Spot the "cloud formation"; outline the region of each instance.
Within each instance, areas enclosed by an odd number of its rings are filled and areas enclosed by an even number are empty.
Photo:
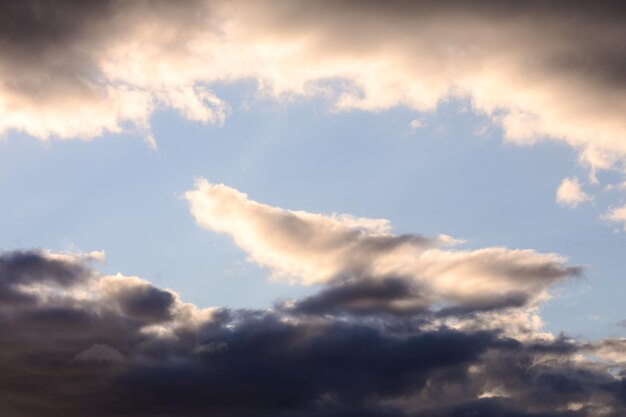
[[[582,190],[580,183],[577,178],[564,178],[558,188],[556,194],[556,200],[558,204],[574,208],[584,202],[591,200],[591,197]]]
[[[356,310],[345,310],[338,314],[333,305],[312,304],[293,315],[287,310],[231,310],[223,308],[202,309],[183,303],[175,292],[159,289],[139,277],[105,276],[91,269],[86,258],[40,251],[21,251],[0,253],[0,279],[17,302],[2,301],[0,314],[0,411],[7,416],[51,417],[106,416],[255,416],[423,416],[496,415],[538,417],[617,417],[626,413],[623,340],[609,339],[587,344],[562,337],[543,338],[531,333],[526,340],[513,338],[496,328],[456,329],[436,323],[430,315],[416,310],[404,316],[388,316],[378,311],[366,319]],[[367,295],[373,302],[394,292],[394,282],[385,282]],[[602,361],[585,360],[584,353],[595,353]]]
[[[563,257],[553,254],[541,254],[531,250],[514,250],[498,247],[475,250],[462,250],[447,248],[460,242],[448,236],[429,238],[418,235],[397,235],[392,233],[389,222],[381,219],[356,218],[346,215],[327,216],[300,211],[290,211],[251,201],[247,195],[227,186],[211,184],[205,180],[198,180],[195,189],[185,194],[194,217],[200,225],[214,231],[231,235],[237,244],[249,254],[251,260],[272,270],[276,278],[282,277],[307,284],[323,283],[331,285],[330,289],[299,307],[306,309],[316,309],[321,303],[326,311],[332,301],[339,307],[366,311],[374,307],[397,313],[453,307],[483,310],[506,306],[532,306],[546,297],[545,289],[557,281],[579,273],[581,268],[565,266]]]
[[[258,1],[186,0],[174,4],[160,0],[86,2],[31,0],[6,3],[0,27],[0,72],[3,82],[0,88],[1,131],[21,130],[38,137],[94,137],[105,131],[117,132],[130,127],[148,132],[150,113],[160,106],[175,108],[191,121],[222,122],[228,106],[209,90],[213,83],[255,79],[261,93],[278,98],[300,95],[325,94],[336,109],[382,110],[402,104],[418,111],[431,111],[443,100],[454,98],[470,100],[473,111],[486,114],[503,127],[508,140],[525,145],[547,138],[565,142],[581,152],[581,160],[595,169],[610,168],[626,156],[625,134],[626,92],[624,40],[626,11],[621,1],[529,2],[483,0],[470,3],[455,0],[406,2],[401,0],[384,2],[269,0]]]
[[[610,209],[603,217],[605,219],[611,222],[618,223],[624,223],[624,231],[626,231],[626,205],[622,206],[616,207]]]

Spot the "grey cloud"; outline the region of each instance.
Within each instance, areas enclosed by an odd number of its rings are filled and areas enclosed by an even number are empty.
[[[378,315],[382,314],[401,315],[413,315],[417,313],[427,313],[432,300],[428,299],[428,295],[422,293],[417,285],[409,279],[397,278],[370,279],[362,278],[343,281],[335,285],[331,285],[314,295],[299,301],[293,306],[288,308],[289,312],[307,314],[339,314],[344,313],[362,315]]]
[[[88,105],[91,97],[98,95],[94,82],[99,74],[96,58],[103,34],[99,34],[103,25],[115,14],[115,1],[62,1],[28,0],[23,2],[1,1],[2,17],[0,17],[0,73],[7,93],[20,95],[35,100],[48,101],[51,96],[59,96],[65,94],[75,96]]]
[[[13,252],[5,252],[0,255],[0,274],[2,281],[6,285],[28,284],[49,281],[64,286],[69,286],[83,279],[90,272],[89,268],[81,263],[75,262],[71,262],[67,259],[46,256],[46,254],[40,251],[17,251]]]
[[[359,325],[325,324],[321,325],[307,324],[292,325],[279,323],[277,316],[251,317],[227,334],[222,328],[216,334],[204,335],[227,342],[228,349],[208,355],[202,355],[187,364],[158,364],[137,369],[127,375],[123,382],[125,388],[147,400],[145,406],[158,400],[163,407],[174,404],[205,412],[240,408],[243,397],[249,412],[283,413],[290,409],[308,414],[317,409],[324,414],[323,398],[324,394],[338,404],[353,405],[366,404],[374,398],[391,398],[408,393],[423,386],[431,372],[464,366],[486,349],[493,336],[489,334],[466,334],[450,331],[419,334],[395,340],[374,329]],[[187,381],[179,387],[173,387],[167,381],[172,379]]]
[[[117,299],[125,313],[137,318],[153,322],[163,321],[171,318],[171,313],[170,309],[174,303],[174,297],[170,292],[164,291],[148,285],[127,288],[118,294]]]
[[[16,251],[0,253],[0,303],[7,305],[24,302],[32,301],[33,295],[23,291],[20,287],[26,285],[43,282],[53,283],[63,287],[68,287],[89,275],[89,269],[83,264],[76,262],[72,262],[67,259],[56,257],[49,257],[40,251]]]
[[[565,338],[519,340],[506,335],[505,329],[465,330],[438,325],[429,314],[419,311],[386,314],[384,309],[375,308],[364,315],[360,308],[350,308],[352,289],[343,289],[332,298],[333,287],[300,302],[320,315],[300,315],[287,310],[211,310],[211,314],[191,309],[169,291],[160,290],[139,278],[99,276],[81,260],[70,262],[82,265],[83,274],[75,275],[63,296],[36,298],[18,305],[1,303],[0,315],[0,411],[11,416],[58,417],[123,415],[131,417],[184,416],[248,417],[257,415],[283,417],[421,416],[618,417],[626,412],[624,377],[610,372],[617,364],[576,359],[578,354],[590,350],[590,345]],[[403,282],[389,281],[354,290],[373,303],[384,303],[407,292]],[[152,305],[161,313],[167,304],[170,316],[157,315],[159,321],[137,320],[137,315],[111,302],[112,295],[122,300],[126,294],[130,299],[141,298],[139,313],[154,317]],[[4,271],[14,271],[22,262],[21,252],[4,254]],[[609,339],[592,347],[598,353],[601,346],[615,352],[621,346],[619,341]],[[163,292],[174,296],[173,304],[156,302]],[[53,281],[34,277],[30,280],[40,286],[56,285]],[[55,254],[41,252],[37,262],[44,263]],[[81,294],[89,288],[92,295],[86,299]]]
[[[97,343],[88,349],[78,354],[74,359],[78,361],[84,361],[88,362],[91,361],[114,362],[124,362],[124,356],[120,352],[113,348],[109,346]]]

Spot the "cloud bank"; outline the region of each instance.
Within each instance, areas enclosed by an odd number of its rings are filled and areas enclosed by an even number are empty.
[[[0,279],[3,297],[0,307],[0,411],[7,416],[49,417],[98,416],[286,416],[507,416],[618,417],[626,413],[623,340],[609,339],[591,343],[544,335],[528,330],[525,338],[511,337],[503,327],[481,327],[481,320],[474,316],[475,328],[454,328],[441,323],[430,312],[415,310],[398,315],[386,315],[387,308],[376,309],[398,293],[405,294],[403,281],[371,280],[347,298],[367,300],[371,307],[366,317],[361,309],[339,308],[343,303],[329,301],[328,291],[337,291],[331,283],[316,296],[298,303],[299,309],[235,310],[224,308],[201,309],[183,302],[174,291],[161,289],[138,277],[103,275],[92,269],[89,258],[41,251],[13,251],[0,254]],[[590,352],[603,360],[584,359]],[[495,307],[513,315],[508,306]],[[327,302],[310,302],[317,297]]]
[[[547,138],[562,141],[580,151],[581,159],[595,169],[609,168],[622,161],[626,153],[625,137],[626,89],[624,48],[626,9],[620,1],[528,2],[482,0],[477,2],[447,1],[319,1],[279,0],[257,1],[187,0],[174,3],[158,0],[85,2],[31,0],[6,3],[0,23],[0,110],[3,114],[0,131],[20,130],[41,138],[95,137],[106,131],[138,130],[149,136],[149,116],[158,107],[173,107],[190,120],[221,123],[229,107],[210,91],[211,84],[241,80],[256,80],[260,93],[280,99],[299,95],[324,94],[334,108],[378,111],[402,104],[418,111],[432,111],[440,102],[450,99],[470,100],[473,111],[486,114],[503,127],[508,140],[523,145]]]

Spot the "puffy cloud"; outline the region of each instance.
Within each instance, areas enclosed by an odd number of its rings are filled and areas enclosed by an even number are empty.
[[[275,270],[278,275],[289,276],[309,284],[329,281],[338,273],[356,271],[366,271],[371,263],[371,258],[380,254],[412,252],[416,248],[426,248],[446,243],[451,239],[445,236],[431,239],[415,235],[396,236],[391,234],[389,222],[381,219],[356,218],[348,215],[326,216],[299,211],[290,211],[265,205],[249,200],[247,195],[227,186],[210,184],[205,180],[198,180],[195,190],[185,193],[193,214],[199,224],[211,230],[232,235],[238,245],[248,252],[254,260]]]
[[[591,343],[588,347],[589,351],[601,358],[609,363],[614,363],[619,364],[622,366],[626,365],[626,338],[618,339],[610,338]]]
[[[168,291],[164,291],[156,288],[146,281],[135,277],[127,277],[119,275],[107,277],[101,281],[100,288],[112,302],[116,303],[124,313],[134,318],[148,322],[156,322],[165,321],[172,318],[172,309],[176,300],[174,294]]]
[[[591,197],[583,191],[577,178],[565,178],[558,187],[556,195],[556,201],[561,205],[569,206],[573,208],[584,202],[591,200]]]
[[[20,3],[9,2],[3,6],[3,14],[0,23],[0,43],[3,51],[0,55],[0,108],[4,116],[0,124],[0,133],[17,129],[44,140],[51,137],[89,139],[100,135],[107,131],[115,133],[130,129],[138,131],[149,139],[149,117],[158,106],[167,106],[177,109],[189,119],[207,122],[219,122],[224,118],[225,104],[200,85],[195,85],[196,80],[188,78],[174,82],[137,83],[130,79],[111,78],[107,72],[107,66],[116,65],[116,46],[129,42],[129,47],[142,45],[147,49],[159,49],[162,59],[147,66],[168,66],[165,62],[175,57],[167,53],[168,49],[175,49],[178,42],[187,43],[192,32],[185,29],[188,19],[205,7],[199,2],[186,1],[182,7],[173,7],[162,1],[144,1],[129,3],[113,0],[94,3],[88,2],[32,0]],[[133,71],[132,62],[122,63],[128,71]],[[152,39],[153,47],[144,44],[148,39]]]
[[[429,238],[417,235],[397,235],[392,233],[387,220],[356,218],[346,215],[323,215],[277,208],[250,200],[247,195],[227,186],[211,184],[205,180],[198,180],[195,189],[185,194],[194,217],[199,224],[211,230],[231,235],[237,244],[248,253],[252,260],[273,270],[275,277],[284,277],[307,284],[330,283],[331,288],[314,299],[308,300],[302,308],[309,309],[321,303],[326,310],[330,301],[340,306],[366,311],[374,306],[397,312],[451,306],[488,310],[494,308],[531,305],[545,296],[545,289],[553,283],[580,272],[579,267],[566,267],[562,257],[552,254],[541,254],[531,250],[514,250],[498,247],[475,250],[455,250],[445,248],[458,242],[448,236]],[[371,300],[369,294],[377,294],[376,300]]]
[[[0,33],[0,74],[4,82],[0,87],[1,132],[17,128],[39,137],[91,137],[106,131],[119,131],[130,126],[146,131],[150,114],[158,106],[174,107],[189,119],[205,122],[222,122],[228,106],[209,91],[212,83],[255,79],[261,92],[277,98],[296,95],[325,94],[336,109],[380,110],[401,104],[419,111],[434,109],[440,101],[451,98],[470,99],[474,111],[487,114],[503,127],[508,140],[525,145],[547,137],[565,142],[581,151],[581,160],[595,168],[607,168],[624,158],[625,104],[624,52],[623,47],[625,9],[620,1],[526,2],[482,0],[470,3],[459,1],[378,2],[274,0],[253,1],[187,0],[173,4],[160,0],[85,2],[30,0],[5,4]]]
[[[82,261],[89,261],[95,259],[101,259],[101,253],[74,256],[63,254],[55,254],[44,251],[0,252],[0,307],[31,301],[36,298],[39,283],[43,283],[61,288],[71,287],[77,281],[85,279],[89,274],[89,270]]]
[[[605,219],[612,222],[619,223],[624,223],[624,231],[626,231],[626,205],[618,207],[612,208],[602,217]]]
[[[105,276],[91,269],[86,258],[39,251],[4,252],[1,282],[11,282],[27,261],[29,274],[19,291],[38,285],[50,288],[21,303],[4,303],[0,313],[0,409],[4,415],[63,417],[125,415],[130,417],[207,415],[236,417],[262,414],[268,416],[433,416],[450,417],[462,415],[617,417],[625,413],[622,341],[613,338],[587,344],[564,338],[518,340],[504,335],[502,327],[482,328],[478,320],[474,329],[456,329],[436,323],[428,312],[417,310],[400,315],[387,315],[372,310],[373,316],[363,318],[359,310],[345,310],[342,317],[332,315],[336,304],[307,304],[320,312],[328,307],[330,315],[294,315],[285,310],[200,310],[181,301],[173,291],[159,289],[139,277]],[[396,291],[394,281],[382,282],[367,295],[373,301]],[[599,361],[590,361],[581,355],[590,351],[603,358]],[[154,331],[156,325],[168,331]]]

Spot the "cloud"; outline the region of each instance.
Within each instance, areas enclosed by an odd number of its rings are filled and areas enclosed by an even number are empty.
[[[606,213],[604,214],[603,218],[611,222],[619,223],[624,222],[624,231],[626,231],[626,205],[623,206],[612,208]]]
[[[42,139],[53,137],[64,139],[71,138],[89,139],[109,132],[118,133],[129,129],[149,137],[149,119],[152,112],[161,105],[179,110],[187,119],[219,123],[224,118],[225,104],[192,79],[169,82],[138,83],[131,80],[110,77],[106,70],[117,58],[114,49],[128,41],[129,47],[142,45],[145,50],[159,49],[161,56],[158,66],[173,58],[166,50],[174,48],[179,40],[183,45],[193,33],[185,30],[186,21],[195,13],[202,13],[201,2],[186,1],[183,7],[172,7],[161,1],[143,1],[130,3],[108,0],[93,4],[89,2],[30,0],[26,2],[7,4],[0,22],[0,43],[3,51],[0,55],[0,72],[3,82],[0,86],[0,108],[4,116],[0,124],[0,132],[19,130]],[[127,71],[134,71],[133,62],[121,63]],[[147,33],[158,27],[160,36]],[[145,44],[145,34],[154,41]],[[140,70],[146,72],[151,65]]]
[[[283,307],[293,312],[308,314],[339,314],[348,312],[352,314],[375,315],[386,313],[396,315],[413,315],[420,312],[425,313],[430,305],[430,300],[422,294],[417,284],[408,280],[391,278],[375,279],[362,278],[339,283],[323,290],[319,293],[304,299],[297,303],[286,303]]]
[[[124,356],[120,352],[113,348],[109,346],[96,343],[88,349],[78,354],[75,358],[75,360],[88,362],[91,361],[114,362],[124,362]]]
[[[592,343],[588,347],[589,351],[610,363],[616,363],[622,365],[620,366],[626,365],[626,339],[622,338],[621,339],[609,338]]]
[[[565,178],[558,187],[556,195],[556,200],[558,204],[574,208],[583,202],[590,201],[591,197],[583,191],[577,178]]]
[[[100,286],[101,290],[105,293],[108,299],[117,304],[123,313],[131,317],[151,323],[166,321],[172,318],[172,309],[175,305],[176,299],[174,294],[168,291],[164,291],[156,288],[146,281],[134,277],[112,276],[102,280]]]
[[[0,109],[3,115],[0,131],[21,130],[38,137],[94,137],[106,131],[118,132],[129,128],[148,131],[150,114],[158,107],[172,107],[191,120],[210,123],[223,121],[229,107],[209,89],[215,83],[255,79],[262,94],[280,99],[301,95],[324,94],[336,109],[382,110],[399,105],[426,112],[447,99],[470,100],[473,111],[486,114],[504,129],[507,139],[518,144],[530,144],[546,138],[563,141],[581,152],[581,160],[597,169],[609,168],[626,156],[624,117],[626,84],[623,47],[625,9],[620,1],[526,2],[482,0],[478,2],[444,1],[339,2],[187,0],[173,5],[161,0],[126,2],[107,0],[94,5],[82,2],[29,0],[5,6],[2,20],[0,64]]]
[[[31,301],[35,299],[37,288],[31,285],[41,283],[62,288],[71,287],[76,281],[85,279],[89,274],[89,270],[82,262],[94,259],[89,255],[83,255],[75,256],[63,254],[54,254],[44,251],[16,251],[12,252],[0,252],[0,308]],[[100,253],[95,253],[94,257],[99,258]],[[32,291],[23,290],[30,287]]]
[[[86,258],[40,251],[4,252],[1,282],[13,282],[28,258],[29,276],[15,292],[33,293],[33,297],[21,303],[3,303],[0,315],[0,410],[4,415],[62,417],[126,415],[130,417],[206,415],[240,417],[255,415],[276,416],[452,416],[467,415],[618,417],[626,412],[622,340],[612,338],[588,344],[563,337],[547,339],[531,335],[526,341],[506,336],[502,328],[491,328],[457,329],[437,324],[429,313],[418,309],[399,315],[385,315],[375,309],[365,318],[358,309],[347,309],[340,318],[332,314],[337,303],[308,305],[319,313],[328,308],[329,315],[303,315],[284,310],[253,310],[201,309],[181,301],[174,292],[157,288],[139,277],[101,275],[90,267]],[[371,291],[367,297],[384,300],[400,284],[392,281],[377,283],[382,292]],[[57,278],[69,274],[72,278],[59,288]],[[598,361],[584,359],[587,351],[602,358]]]
[[[531,250],[514,250],[498,247],[475,250],[454,250],[445,247],[459,243],[452,238],[444,235],[431,238],[413,234],[397,235],[391,232],[390,225],[387,220],[356,218],[346,215],[327,216],[300,211],[291,211],[266,205],[250,200],[247,195],[227,186],[211,184],[205,180],[199,180],[194,190],[185,193],[194,217],[200,225],[217,232],[229,234],[239,246],[249,254],[251,260],[272,270],[276,279],[282,277],[306,284],[326,283],[332,285],[327,292],[320,294],[325,300],[309,300],[306,309],[321,303],[327,308],[326,303],[333,299],[340,306],[366,310],[374,306],[397,312],[440,307],[445,305],[478,309],[489,309],[493,307],[533,305],[546,296],[545,289],[552,284],[580,272],[580,267],[566,267],[563,258],[553,254],[541,254]],[[387,294],[368,301],[369,294]]]
[[[416,130],[425,126],[425,124],[423,120],[419,119],[414,119],[410,121],[409,126],[411,130]]]

